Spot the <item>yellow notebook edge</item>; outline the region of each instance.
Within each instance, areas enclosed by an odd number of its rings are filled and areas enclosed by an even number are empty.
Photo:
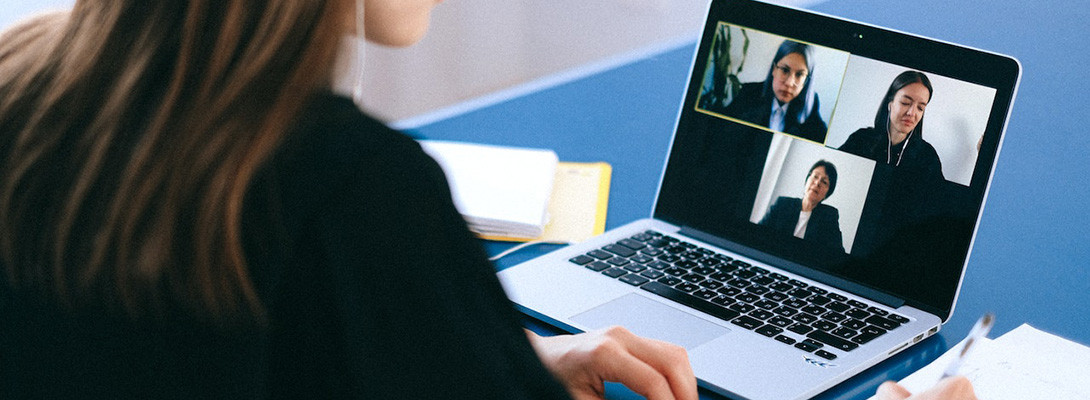
[[[559,162],[557,167],[568,166],[596,167],[600,169],[598,189],[598,195],[595,214],[595,221],[593,231],[594,235],[598,235],[604,233],[608,210],[609,190],[611,182],[612,168],[610,164],[605,162]],[[535,238],[515,237],[492,235],[486,235],[474,233],[478,238],[493,241],[516,242],[527,242],[541,240],[541,236]]]

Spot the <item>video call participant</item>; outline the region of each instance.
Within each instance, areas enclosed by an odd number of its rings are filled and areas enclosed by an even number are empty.
[[[910,171],[920,179],[931,181],[943,179],[941,162],[933,146],[924,140],[922,132],[924,114],[934,91],[929,79],[923,73],[915,71],[905,71],[897,76],[890,85],[877,111],[873,127],[862,128],[851,134],[840,150],[874,160],[896,168]]]
[[[839,223],[839,213],[837,208],[821,203],[835,192],[838,177],[836,167],[828,161],[820,160],[811,167],[805,182],[803,198],[798,198],[781,196],[777,198],[759,224],[770,227],[779,232],[843,251],[842,235]]]
[[[779,47],[770,66],[766,79],[762,82],[744,83],[738,94],[722,111],[710,110],[721,114],[819,143],[824,143],[827,132],[827,125],[819,115],[820,104],[818,95],[813,89],[812,81],[815,68],[813,47],[806,44],[785,40]]]

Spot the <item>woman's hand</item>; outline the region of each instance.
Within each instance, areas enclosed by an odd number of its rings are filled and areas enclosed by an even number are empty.
[[[698,395],[696,381],[685,350],[679,346],[656,340],[640,337],[621,327],[612,327],[582,334],[542,337],[527,331],[529,339],[545,366],[561,381],[576,400],[603,399],[605,381],[618,382],[650,400],[666,400],[673,399],[696,400]]]
[[[972,386],[968,379],[962,376],[954,376],[940,381],[933,387],[926,391],[913,395],[903,387],[891,381],[883,383],[878,389],[874,398],[878,400],[977,400]]]

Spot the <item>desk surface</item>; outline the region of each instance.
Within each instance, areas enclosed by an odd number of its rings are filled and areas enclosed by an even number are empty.
[[[1072,308],[1090,303],[1090,268],[1086,244],[1090,239],[1090,214],[1084,199],[1090,198],[1090,168],[1086,127],[1090,86],[1082,71],[1089,63],[1082,22],[1090,18],[1090,7],[1080,0],[1013,1],[919,0],[912,2],[877,2],[870,0],[833,0],[814,6],[813,10],[1012,55],[1023,63],[1023,77],[955,313],[939,334],[827,391],[817,398],[866,399],[883,380],[902,378],[938,356],[966,335],[976,318],[985,311],[995,311],[997,322],[992,338],[1024,323],[1090,345],[1090,321]],[[423,137],[555,149],[563,161],[608,161],[614,168],[606,229],[649,215],[688,72],[694,43],[689,43],[621,66],[419,127],[414,131]],[[496,266],[501,269],[554,249],[543,246],[509,256]],[[494,254],[510,245],[486,242],[487,250]],[[629,397],[622,389],[611,396]]]

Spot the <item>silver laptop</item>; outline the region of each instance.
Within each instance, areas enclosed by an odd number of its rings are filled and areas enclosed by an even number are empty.
[[[752,399],[800,399],[812,397],[937,332],[952,314],[1019,80],[1020,64],[1013,58],[806,11],[746,0],[713,0],[701,35],[651,218],[632,222],[581,244],[569,246],[498,273],[508,295],[523,312],[573,333],[614,325],[686,347],[701,386],[729,397]]]

